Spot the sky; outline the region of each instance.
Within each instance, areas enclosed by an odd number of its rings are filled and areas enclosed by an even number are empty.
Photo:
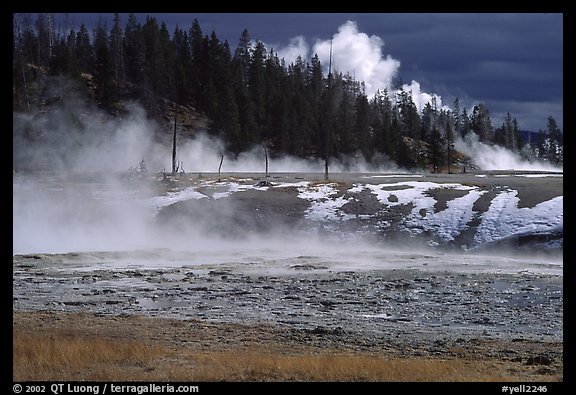
[[[529,13],[260,13],[143,13],[136,15],[143,25],[148,15],[156,17],[158,22],[165,22],[171,34],[176,26],[188,30],[194,19],[198,20],[204,34],[209,35],[213,30],[221,40],[227,40],[233,52],[243,31],[247,29],[253,41],[260,40],[290,62],[299,54],[308,60],[317,52],[326,67],[328,63],[331,38],[333,46],[333,67],[366,82],[367,95],[401,81],[405,89],[411,90],[416,104],[420,108],[435,95],[440,104],[451,107],[456,96],[469,111],[476,104],[482,102],[488,107],[494,127],[500,126],[507,112],[518,120],[521,130],[546,130],[548,116],[553,116],[563,132],[563,14]],[[101,16],[111,26],[113,14],[68,14],[70,24],[78,26],[82,23],[93,26]],[[129,14],[120,14],[124,24]]]

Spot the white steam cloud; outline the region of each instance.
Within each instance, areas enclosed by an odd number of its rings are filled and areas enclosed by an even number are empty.
[[[308,56],[310,49],[308,44],[303,36],[297,36],[290,39],[288,46],[281,48],[277,51],[279,59],[283,58],[286,62],[286,64],[291,64],[296,62],[299,55],[305,60]]]
[[[464,139],[458,137],[455,141],[455,148],[471,158],[474,164],[483,170],[516,170],[543,171],[562,172],[564,169],[553,166],[548,163],[540,161],[528,161],[523,159],[515,153],[503,147],[495,145],[490,145],[480,142],[477,135],[471,133]]]
[[[172,167],[172,143],[171,124],[161,125],[147,118],[144,108],[135,103],[128,103],[124,116],[112,118],[96,109],[80,105],[70,108],[54,108],[42,114],[27,114],[17,113],[13,114],[14,136],[14,165],[16,171],[36,170],[75,173],[99,173],[118,174],[136,168],[143,159],[148,171],[158,173],[162,171],[170,172]],[[264,173],[266,169],[266,154],[262,146],[257,145],[237,156],[229,155],[222,140],[198,130],[191,139],[179,138],[176,158],[181,170],[190,173],[217,173],[223,156],[221,172],[243,172]],[[376,155],[369,164],[361,153],[330,159],[330,172],[391,172],[399,170],[397,165],[384,155]],[[324,172],[324,160],[316,158],[305,159],[280,154],[269,148],[268,157],[268,172]],[[33,144],[22,138],[29,129],[43,134],[41,141]]]
[[[266,169],[266,155],[263,146],[255,146],[251,149],[242,153],[237,158],[226,154],[223,142],[217,138],[212,137],[204,133],[198,133],[194,138],[181,145],[178,151],[178,160],[182,162],[185,171],[195,173],[199,172],[212,173],[217,172],[223,155],[221,172],[235,172],[264,173]],[[367,162],[362,153],[354,155],[330,159],[330,172],[334,173],[351,172],[396,172],[400,170],[396,163],[383,155],[375,155],[371,162]],[[323,172],[325,164],[323,159],[310,158],[306,159],[283,155],[276,156],[269,152],[269,172],[290,173],[316,173]]]
[[[403,85],[402,89],[407,92],[410,92],[414,103],[420,113],[424,107],[427,103],[431,103],[434,98],[436,101],[436,108],[441,109],[447,110],[450,108],[442,105],[442,100],[440,96],[436,94],[429,94],[425,92],[422,92],[421,87],[419,82],[412,80],[411,85],[405,84]]]
[[[121,172],[137,165],[143,158],[154,167],[160,167],[162,162],[166,162],[163,157],[169,158],[164,149],[154,138],[158,125],[147,118],[144,109],[136,103],[128,103],[126,107],[127,113],[120,117],[113,118],[98,110],[77,102],[75,106],[66,103],[63,107],[52,107],[41,113],[13,113],[13,145],[15,171],[26,170],[29,166],[32,170],[53,171],[75,173]],[[35,141],[26,140],[26,135],[33,133],[39,136]]]
[[[372,98],[378,90],[388,89],[389,93],[393,91],[393,82],[397,75],[401,62],[390,55],[385,55],[382,50],[384,45],[384,40],[376,35],[369,36],[365,33],[359,32],[355,21],[347,21],[338,28],[338,32],[334,34],[331,40],[317,40],[311,47],[302,36],[297,36],[291,39],[286,47],[274,48],[280,58],[284,58],[287,64],[294,62],[298,56],[308,60],[316,53],[322,62],[324,73],[328,73],[331,45],[332,47],[332,62],[333,70],[352,75],[356,80],[364,82],[367,96]],[[433,97],[436,97],[438,109],[442,107],[440,96],[423,92],[420,85],[417,81],[413,81],[409,84],[403,84],[403,90],[411,92],[413,100],[420,112],[426,103],[431,102]]]
[[[400,66],[400,61],[393,58],[389,55],[385,56],[382,52],[384,42],[380,37],[359,32],[356,23],[349,21],[339,27],[338,32],[332,38],[332,62],[334,69],[344,72],[349,72],[357,80],[365,82],[366,94],[371,97],[380,89],[386,88],[390,89],[394,78],[397,74]],[[329,65],[331,40],[318,40],[313,47],[313,52],[317,53],[326,70]]]

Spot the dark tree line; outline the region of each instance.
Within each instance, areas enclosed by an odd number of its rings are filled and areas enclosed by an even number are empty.
[[[196,19],[189,29],[175,28],[171,35],[165,24],[149,16],[142,25],[132,13],[123,27],[117,13],[109,27],[103,20],[90,32],[84,24],[76,31],[67,27],[66,16],[57,26],[51,14],[38,14],[34,20],[29,14],[14,15],[13,72],[13,111],[30,111],[42,105],[42,75],[64,76],[76,82],[78,91],[102,108],[113,113],[121,101],[138,100],[152,117],[170,102],[193,107],[211,120],[209,132],[222,138],[231,153],[238,154],[256,145],[265,144],[274,154],[287,154],[299,157],[348,157],[361,154],[371,163],[386,157],[407,168],[423,167],[436,171],[449,170],[458,160],[454,146],[455,138],[475,134],[480,141],[505,147],[530,159],[541,158],[556,164],[563,163],[562,134],[553,118],[549,116],[547,128],[527,143],[520,139],[519,122],[508,113],[501,126],[493,127],[488,108],[483,104],[475,105],[470,115],[457,98],[451,109],[439,108],[434,100],[419,112],[409,91],[379,91],[370,99],[366,94],[364,85],[348,74],[336,73],[326,77],[318,55],[306,60],[300,57],[288,64],[260,41],[253,42],[247,29],[242,33],[234,50],[214,33],[205,35]]]

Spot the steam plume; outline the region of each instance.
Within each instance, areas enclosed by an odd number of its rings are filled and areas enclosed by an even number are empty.
[[[304,59],[309,59],[313,54],[318,54],[327,74],[330,55],[330,48],[332,45],[332,62],[334,70],[352,75],[356,80],[365,82],[366,96],[371,97],[379,90],[387,89],[392,93],[394,80],[397,77],[401,62],[390,55],[383,54],[384,40],[376,35],[369,36],[365,33],[359,32],[356,22],[348,21],[338,28],[338,32],[331,39],[323,40],[317,40],[311,47],[306,41],[304,37],[300,36],[292,38],[287,46],[277,49],[279,56],[285,58],[287,65],[294,61],[299,55]],[[412,93],[413,100],[420,111],[426,103],[431,101],[432,97],[436,97],[439,109],[441,105],[441,99],[439,95],[422,92],[420,84],[416,81],[412,81],[410,85],[404,84],[403,89]]]

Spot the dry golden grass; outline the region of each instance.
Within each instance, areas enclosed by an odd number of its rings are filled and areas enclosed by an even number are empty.
[[[500,381],[513,380],[503,367],[472,361],[413,358],[404,359],[398,358],[389,358],[358,354],[335,354],[326,352],[317,354],[283,355],[252,352],[213,352],[199,355],[196,359],[197,366],[193,371],[192,380],[197,381],[369,381],[392,382],[437,381]]]
[[[516,380],[505,369],[494,364],[471,361],[416,358],[389,358],[353,353],[305,352],[301,350],[294,354],[236,350],[224,351],[195,352],[185,348],[178,349],[155,345],[148,345],[132,341],[77,336],[41,335],[25,335],[14,334],[13,377],[14,381],[36,380],[80,381],[84,380],[97,381],[147,381],[169,380],[178,381],[424,381],[495,381]]]
[[[382,349],[379,345],[361,350],[346,343],[345,337],[329,346],[318,339],[266,325],[253,326],[153,318],[140,316],[112,317],[83,313],[37,312],[13,312],[13,381],[176,381],[185,382],[208,381],[466,381],[506,381],[525,382],[562,381],[562,360],[548,366],[528,366],[521,361],[529,356],[559,348],[561,344],[530,342],[496,342],[492,341],[472,343],[467,347],[447,349],[442,356],[423,355],[424,349]],[[514,361],[501,356],[510,354],[511,350],[524,357]]]
[[[106,339],[52,335],[46,336],[15,333],[13,337],[13,377],[14,381],[33,380],[60,380],[64,381],[81,380],[120,380],[127,376],[132,377],[136,380],[148,378],[146,373],[154,369],[153,361],[163,355],[163,350],[157,346],[151,346],[132,341],[122,341]]]
[[[198,366],[194,371],[194,377],[204,380],[213,381],[229,380],[236,381],[268,381],[272,380],[289,381],[414,381],[420,379],[427,380],[440,374],[445,378],[455,374],[455,370],[441,361],[413,360],[415,361],[388,360],[371,356],[323,354],[311,355],[276,355],[251,352],[245,353],[220,352],[198,355]]]

